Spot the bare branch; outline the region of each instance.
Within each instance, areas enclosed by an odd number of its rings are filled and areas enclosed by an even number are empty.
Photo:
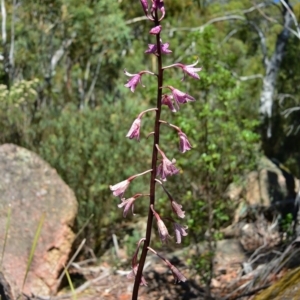
[[[222,21],[224,21],[232,19],[236,19],[245,20],[245,18],[244,18],[239,15],[235,15],[236,13],[247,14],[252,12],[256,10],[267,6],[267,4],[265,3],[259,3],[261,4],[256,4],[253,6],[245,10],[237,10],[226,13],[225,14],[227,15],[223,16],[214,18],[209,21],[203,25],[199,26],[200,27],[188,28],[184,28],[186,27],[180,28],[172,28],[170,32],[171,36],[175,31],[198,31],[198,29],[201,33],[204,29],[204,28],[211,24]]]
[[[226,36],[220,44],[222,45],[223,44],[227,42],[232,36],[238,32],[238,30],[236,29],[233,30],[229,32],[230,33],[226,35]]]
[[[2,23],[2,44],[5,45],[6,43],[7,38],[6,29],[6,19],[7,13],[6,15],[5,1],[3,0],[1,0],[1,7]]]
[[[261,45],[262,51],[264,57],[264,61],[265,61],[267,56],[266,41],[265,37],[261,29],[253,22],[242,16],[238,15],[225,15],[227,16],[218,17],[210,20],[206,23],[205,24],[198,27],[188,28],[182,27],[184,28],[172,28],[170,31],[169,36],[173,36],[174,31],[189,31],[193,32],[198,31],[203,32],[204,29],[209,25],[219,22],[233,20],[240,20],[249,24],[257,33],[261,41]]]
[[[257,8],[258,12],[268,21],[272,22],[273,23],[279,24],[285,27],[285,25],[280,23],[279,21],[271,17],[270,17],[263,12],[263,10],[261,10],[258,6]],[[297,32],[291,28],[290,27],[284,28],[286,29],[291,33],[297,37],[299,38],[299,25],[298,25]]]
[[[50,72],[51,76],[53,76],[55,72],[55,69],[58,63],[63,56],[67,48],[72,44],[73,40],[72,38],[64,41],[63,41],[62,45],[54,54],[51,59],[50,66]]]
[[[170,31],[169,35],[173,37],[173,33],[177,31],[187,31],[194,32],[196,31],[203,32],[203,31],[207,26],[218,22],[232,20],[240,20],[244,21],[247,20],[243,17],[239,15],[226,15],[228,16],[217,17],[208,21],[208,22],[200,26],[196,27],[191,27],[171,28]]]
[[[285,52],[284,51],[287,44],[289,38],[290,32],[287,28],[290,28],[292,23],[292,18],[286,9],[283,16],[284,20],[284,27],[280,34],[278,35],[274,52],[270,60],[265,60],[266,68],[266,74],[263,81],[263,86],[260,99],[260,106],[259,110],[263,120],[266,122],[267,126],[266,137],[269,138],[272,136],[271,127],[271,121],[273,104],[273,100],[277,78],[280,66]]]
[[[254,75],[244,76],[239,77],[240,82],[241,81],[245,81],[255,79],[259,79],[263,80],[263,75],[261,74],[252,74]]]
[[[143,17],[137,17],[126,21],[125,24],[127,24],[127,25],[142,21],[147,20],[149,19],[145,16],[141,16]]]
[[[285,110],[280,114],[284,115],[285,119],[286,118],[292,113],[296,111],[300,110],[300,107],[292,107],[294,108],[290,108]]]
[[[240,76],[235,72],[231,70],[232,75],[240,81],[244,81],[256,79],[260,79],[263,80],[263,78],[264,78],[262,74],[255,74],[247,76]]]
[[[278,94],[279,103],[280,107],[282,107],[283,103],[286,98],[290,98],[294,100],[296,105],[297,101],[298,102],[295,96],[294,96],[290,94]]]
[[[299,23],[298,25],[297,19],[295,15],[289,5],[285,0],[280,0],[282,4],[286,9],[288,11],[292,18],[294,23],[297,30],[297,34],[296,34],[299,39],[300,39],[300,34]]]
[[[11,33],[11,42],[10,46],[9,59],[11,67],[13,68],[14,64],[14,41],[15,33],[14,35],[15,21],[15,14],[16,4],[16,0],[13,0],[12,12],[12,16]]]

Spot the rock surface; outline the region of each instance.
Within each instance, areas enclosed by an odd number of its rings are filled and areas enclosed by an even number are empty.
[[[23,148],[10,144],[3,144],[0,148],[0,251],[4,250],[4,255],[2,261],[1,272],[11,287],[17,287],[14,293],[14,299],[22,292],[28,295],[41,295],[45,296],[56,293],[58,288],[58,278],[61,271],[68,259],[75,236],[71,228],[77,212],[77,202],[73,192],[63,181],[54,169],[41,159],[38,155]],[[29,256],[40,221],[44,214],[44,220],[41,231],[24,287],[23,286]],[[10,208],[11,216],[8,231],[5,230]],[[7,231],[7,240],[5,246],[4,243]]]
[[[238,205],[235,214],[233,224],[222,230],[223,235],[228,238],[235,237],[239,239],[245,250],[251,252],[266,243],[269,246],[266,248],[271,248],[280,242],[280,236],[278,223],[285,218],[287,214],[291,214],[295,221],[297,210],[295,203],[296,191],[299,190],[299,180],[292,175],[289,171],[276,160],[272,161],[265,157],[262,157],[259,162],[257,170],[251,172],[246,176],[242,185],[233,184],[229,186],[227,193],[228,197]]]
[[[233,201],[240,203],[240,206],[235,217],[235,221],[238,221],[243,215],[246,206],[260,206],[269,207],[272,205],[278,205],[278,203],[283,202],[288,203],[288,199],[295,199],[296,193],[299,189],[300,181],[287,171],[279,162],[275,163],[267,158],[266,157],[262,157],[259,162],[257,170],[249,173],[246,177],[242,185],[238,185],[234,184],[230,185],[227,192],[227,196]]]

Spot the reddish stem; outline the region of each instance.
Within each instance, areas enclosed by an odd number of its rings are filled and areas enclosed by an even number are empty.
[[[152,170],[150,182],[150,200],[148,214],[146,233],[146,239],[144,242],[142,251],[139,262],[138,270],[135,279],[132,296],[132,300],[138,300],[138,293],[143,271],[144,266],[148,250],[150,244],[152,227],[153,219],[153,213],[151,209],[151,205],[155,206],[154,205],[155,201],[155,190],[157,167],[157,161],[158,151],[156,147],[159,143],[160,120],[161,110],[162,89],[160,88],[163,84],[163,75],[162,62],[161,49],[160,34],[156,35],[157,53],[158,74],[157,99],[157,106],[155,122],[154,127],[154,137],[152,155],[152,162],[151,166]],[[158,19],[157,11],[155,11],[155,26],[158,26],[160,23]]]

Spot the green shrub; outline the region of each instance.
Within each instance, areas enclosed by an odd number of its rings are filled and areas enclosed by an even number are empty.
[[[29,81],[14,84],[9,93],[3,86],[0,90],[0,114],[1,142],[14,142],[36,152],[52,165],[74,191],[79,203],[79,211],[77,221],[79,229],[94,214],[84,233],[96,251],[103,249],[110,234],[117,231],[119,235],[123,235],[119,230],[122,219],[122,212],[115,208],[119,201],[112,196],[108,186],[150,167],[150,158],[148,154],[153,143],[145,138],[152,129],[147,115],[143,118],[141,143],[133,143],[124,138],[134,119],[141,110],[150,107],[152,99],[143,98],[136,94],[136,100],[113,102],[108,94],[101,104],[93,108],[87,107],[79,110],[75,100],[61,107],[51,104],[42,108],[37,108],[35,100],[37,95],[33,88],[36,81]],[[178,175],[169,179],[166,185],[178,202],[182,204],[188,216],[190,231],[186,243],[203,240],[210,214],[214,223],[210,225],[216,230],[230,222],[234,207],[224,197],[224,193],[229,183],[240,177],[247,170],[253,169],[258,150],[258,135],[254,132],[257,125],[256,107],[248,107],[244,102],[244,89],[242,84],[233,77],[220,60],[220,50],[215,45],[215,33],[209,28],[200,34],[193,34],[187,37],[191,43],[195,43],[203,69],[200,82],[194,81],[187,85],[185,91],[195,97],[196,101],[193,106],[181,105],[181,114],[171,114],[165,106],[161,119],[167,114],[170,121],[181,128],[187,135],[195,148],[182,156],[178,154],[178,136],[168,128],[163,128],[162,148],[170,158],[174,157],[185,176]],[[136,180],[130,187],[127,196],[132,195],[137,192],[148,192],[147,177]],[[141,199],[136,206],[136,213],[143,215],[146,208]],[[160,193],[157,204],[162,213],[170,208],[162,206],[164,194]],[[167,85],[174,80],[172,72],[166,73]],[[139,91],[151,90],[151,83],[147,82],[146,88]],[[178,71],[174,76],[183,76]],[[209,200],[211,204],[208,209]]]

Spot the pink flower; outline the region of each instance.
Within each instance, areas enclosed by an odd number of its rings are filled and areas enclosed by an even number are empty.
[[[186,231],[185,230],[189,228],[186,226],[181,225],[177,223],[173,223],[176,239],[176,243],[181,243],[181,238],[182,236],[186,236],[188,235]]]
[[[141,112],[135,120],[132,125],[126,136],[127,137],[130,139],[131,139],[135,138],[138,142],[139,141],[140,135],[141,119],[144,114],[150,111],[155,111],[158,109],[156,108],[151,108]]]
[[[171,127],[175,129],[176,129],[177,132],[179,137],[180,145],[179,143],[179,148],[180,152],[185,153],[187,151],[192,149],[192,147],[185,133],[183,133],[181,129],[178,127],[172,124],[166,122],[162,120],[159,121],[162,123],[166,123]]]
[[[158,20],[160,21],[164,18],[165,14],[165,10],[163,0],[152,0],[152,5],[151,12],[153,16],[154,11],[158,9],[161,11],[162,15],[160,19]]]
[[[194,64],[188,65],[178,64],[178,66],[180,66],[185,73],[192,77],[196,79],[200,79],[200,76],[196,73],[199,72],[203,69],[201,68],[194,68],[194,65],[195,67],[198,63],[198,59]]]
[[[158,166],[157,171],[157,176],[160,176],[161,180],[166,181],[166,177],[169,176],[171,176],[176,174],[180,171],[173,165],[175,165],[175,161],[174,158],[171,162],[167,157],[164,157],[161,164]]]
[[[142,6],[145,14],[147,17],[148,11],[148,1],[146,0],[140,0]]]
[[[181,282],[185,282],[187,280],[183,274],[168,260],[158,253],[153,249],[151,247],[147,247],[148,249],[149,250],[155,254],[165,262],[170,269],[173,275],[175,280],[175,284]]]
[[[132,125],[126,136],[127,137],[130,139],[134,139],[135,138],[138,142],[140,138],[140,133],[141,119],[139,116],[132,124]]]
[[[157,45],[155,44],[148,44],[148,48],[150,48],[146,50],[145,53],[148,54],[157,54]]]
[[[153,35],[156,35],[160,33],[162,28],[162,26],[160,25],[153,27],[150,31],[149,33]]]
[[[151,208],[154,215],[157,221],[157,224],[160,238],[162,243],[167,243],[168,239],[171,238],[171,237],[168,232],[168,230],[164,223],[161,219],[158,213],[154,210],[153,205],[151,205]]]
[[[175,100],[178,105],[181,104],[183,104],[191,101],[195,101],[195,98],[190,95],[179,90],[171,86],[166,86],[170,89]]]
[[[157,144],[156,146],[158,150],[162,156],[162,163],[158,166],[157,171],[157,176],[161,176],[161,180],[166,181],[166,177],[169,176],[171,176],[176,174],[180,171],[174,166],[175,164],[175,160],[171,161],[167,158],[163,151],[162,152]]]
[[[148,44],[148,48],[150,48],[144,52],[147,54],[153,54],[157,55],[157,45],[155,44]],[[172,51],[168,49],[169,45],[169,43],[164,43],[166,44],[161,44],[161,53],[163,54],[167,54],[172,53]]]
[[[182,81],[185,79],[185,74],[186,74],[196,79],[200,79],[200,76],[196,73],[199,72],[203,69],[201,68],[194,68],[194,66],[198,64],[198,60],[193,64],[189,65],[185,65],[181,63],[176,63],[169,66],[162,68],[165,69],[173,67],[179,67],[183,70],[184,74],[184,78],[183,76]]]
[[[171,95],[164,94],[162,97],[162,105],[167,105],[172,112],[176,112],[177,111],[173,104],[173,100],[172,102],[173,96]]]
[[[164,223],[161,219],[157,220],[157,223],[160,239],[162,243],[167,243],[168,239],[172,238],[171,237],[168,232],[168,230]]]
[[[167,48],[169,48],[169,43],[163,43],[165,44],[161,44],[161,50],[162,54],[168,54],[173,52]]]
[[[141,173],[134,175],[123,181],[112,186],[113,185],[110,185],[110,189],[113,193],[114,196],[122,198],[131,181],[135,179],[135,178],[143,175],[152,171],[152,169],[145,171]]]
[[[126,217],[131,207],[133,216],[134,214],[134,201],[139,197],[143,195],[141,194],[137,194],[132,197],[127,199],[123,198],[121,199],[122,203],[119,204],[118,207],[121,208],[124,206],[123,217]]]
[[[182,131],[178,131],[178,133],[180,140],[180,146],[179,148],[181,153],[185,153],[187,151],[192,149],[191,145],[187,138],[186,133],[185,135]]]
[[[172,199],[170,199],[171,201],[171,207],[174,213],[180,218],[184,218],[185,216],[185,211],[182,210],[182,205],[178,204],[177,202]]]
[[[141,80],[141,75],[140,73],[136,74],[132,74],[128,73],[125,69],[124,72],[127,76],[133,77],[128,81],[128,83],[123,86],[130,88],[132,92],[134,92],[138,83],[141,83],[142,85]]]
[[[170,263],[169,267],[173,275],[175,282],[174,282],[175,284],[181,282],[185,282],[187,280],[185,276],[173,265]]]
[[[156,181],[160,183],[161,186],[167,195],[171,203],[171,207],[174,213],[180,218],[184,218],[185,216],[185,211],[182,210],[182,205],[181,205],[176,202],[168,191],[160,181],[156,180]]]
[[[117,197],[119,196],[121,199],[123,196],[123,195],[128,187],[130,183],[130,180],[128,179],[125,180],[119,183],[112,186],[110,184],[110,190],[113,191],[113,195]]]
[[[153,75],[155,74],[149,71],[142,71],[137,74],[132,74],[124,70],[125,75],[132,77],[129,81],[128,79],[128,83],[123,86],[130,88],[132,92],[134,92],[139,82],[140,83],[141,83],[143,87],[145,87],[144,86],[141,81],[141,76],[146,73]]]

